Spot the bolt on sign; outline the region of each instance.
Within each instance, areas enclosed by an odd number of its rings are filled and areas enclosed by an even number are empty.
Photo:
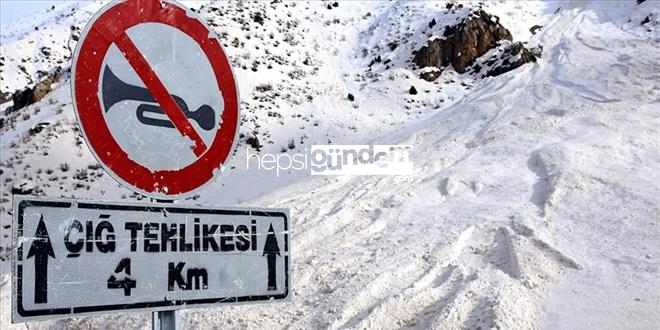
[[[239,101],[235,78],[227,58],[216,36],[195,13],[173,1],[147,0],[129,0],[118,2],[111,2],[94,15],[84,30],[75,50],[72,66],[72,88],[73,104],[82,132],[91,151],[104,168],[118,181],[133,190],[153,198],[166,199],[189,195],[219,175],[235,144],[239,121]]]
[[[17,322],[91,315],[116,311],[151,311],[214,306],[218,304],[261,302],[288,300],[290,291],[289,218],[288,210],[255,208],[211,208],[181,207],[168,204],[108,203],[15,196],[14,202],[13,251],[13,302],[12,321]]]

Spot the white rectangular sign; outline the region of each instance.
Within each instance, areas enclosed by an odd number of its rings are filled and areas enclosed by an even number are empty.
[[[14,196],[13,254],[13,305],[12,322],[18,322],[100,314],[115,311],[147,311],[216,306],[223,303],[240,303],[288,300],[290,283],[289,215],[286,209],[185,207],[174,204],[152,204],[114,203]]]

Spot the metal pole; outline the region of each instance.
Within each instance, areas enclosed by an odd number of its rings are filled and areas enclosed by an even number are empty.
[[[152,313],[152,330],[178,330],[178,316],[176,315],[176,311],[160,311]]]
[[[170,311],[158,311],[152,313],[152,330],[178,330],[178,316],[175,310]],[[173,203],[173,200],[158,200],[152,198],[151,200],[152,202],[167,203]]]

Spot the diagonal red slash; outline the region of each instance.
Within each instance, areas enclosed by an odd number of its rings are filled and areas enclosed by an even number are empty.
[[[117,46],[122,52],[129,63],[159,104],[167,116],[182,135],[188,137],[194,141],[193,151],[198,158],[206,151],[207,147],[202,139],[197,132],[192,126],[184,113],[153,70],[127,34],[124,31],[115,42]]]

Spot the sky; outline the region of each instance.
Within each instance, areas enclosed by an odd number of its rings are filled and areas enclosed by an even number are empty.
[[[78,0],[0,0],[0,25],[3,27],[10,24],[18,18],[36,13],[36,12],[50,8],[52,5],[56,5],[68,2],[75,2]],[[196,6],[196,1],[179,1],[187,5],[192,6]]]
[[[64,1],[40,0],[0,0],[0,22],[3,27],[11,23],[19,17],[30,15],[34,13],[51,7],[53,5]]]

